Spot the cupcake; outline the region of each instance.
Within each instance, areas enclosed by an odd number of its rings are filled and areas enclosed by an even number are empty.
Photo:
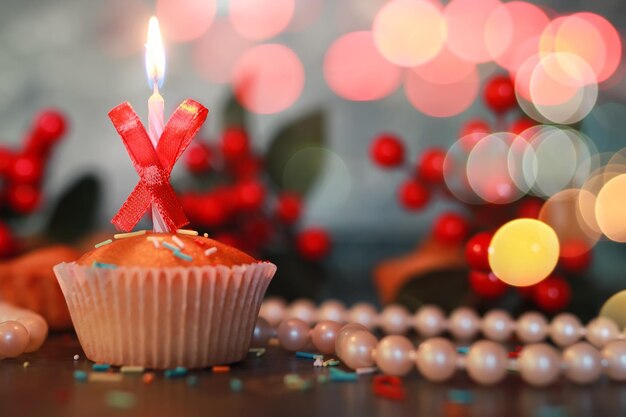
[[[198,368],[240,361],[246,356],[263,296],[276,270],[275,264],[257,261],[243,252],[191,231],[179,231],[175,233],[155,233],[143,231],[119,235],[101,244],[74,262],[57,264],[54,270],[67,303],[75,329],[86,356],[94,362],[116,365],[135,365],[159,369],[181,366],[189,368]]]

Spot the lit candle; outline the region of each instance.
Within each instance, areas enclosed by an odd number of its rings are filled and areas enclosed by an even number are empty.
[[[163,81],[165,65],[165,61],[164,50],[157,18],[153,16],[149,22],[145,61],[148,80],[153,89],[153,93],[148,101],[149,117],[148,130],[148,134],[153,145],[156,148],[164,128],[164,100],[159,91],[159,84]],[[153,231],[157,232],[167,232],[167,227],[155,205],[153,203],[152,210]]]

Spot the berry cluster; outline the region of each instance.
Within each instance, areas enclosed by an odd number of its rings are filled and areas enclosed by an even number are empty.
[[[488,250],[493,232],[479,230],[494,230],[503,223],[514,218],[538,218],[544,202],[537,198],[527,197],[514,204],[466,206],[464,211],[472,214],[471,218],[452,212],[440,214],[433,225],[432,236],[441,243],[452,245],[461,245],[465,242],[465,256],[470,269],[469,284],[473,291],[482,298],[493,299],[503,296],[508,290],[508,286],[491,272],[488,259]],[[433,147],[423,151],[414,167],[409,167],[410,177],[399,186],[398,199],[403,208],[410,211],[419,211],[426,207],[437,191],[447,197],[451,196],[444,178],[444,164],[447,152],[441,148]],[[496,116],[498,128],[518,135],[536,124],[528,117],[520,117],[504,127],[505,114],[517,108],[514,85],[508,76],[495,76],[486,83],[483,97],[485,104]],[[550,312],[560,311],[567,306],[571,297],[570,285],[561,274],[556,273],[534,286],[517,288],[521,295],[532,300],[540,309]],[[393,134],[385,133],[375,138],[371,145],[370,156],[373,162],[384,169],[405,167],[406,151],[402,140]],[[579,273],[588,268],[592,260],[591,251],[580,247],[580,243],[572,242],[561,246],[560,271],[567,273]],[[459,136],[470,149],[483,138],[493,132],[488,122],[481,119],[474,119],[465,123],[460,129]],[[475,230],[481,231],[468,238],[471,232]]]
[[[187,170],[203,182],[200,192],[183,192],[180,197],[185,211],[193,226],[205,230],[211,230],[216,239],[251,253],[257,253],[276,239],[285,238],[293,243],[302,257],[311,261],[319,261],[328,254],[331,244],[329,234],[321,228],[310,228],[294,235],[290,230],[301,218],[304,208],[302,197],[296,193],[284,191],[272,193],[273,189],[263,180],[264,166],[263,158],[253,152],[248,132],[240,127],[228,127],[222,133],[217,145],[196,139],[186,153],[184,159]],[[207,181],[211,184],[208,188]]]
[[[0,209],[7,210],[14,214],[21,215],[27,215],[32,213],[40,207],[42,200],[41,184],[44,178],[45,166],[54,147],[64,135],[67,125],[65,117],[57,110],[51,109],[40,112],[26,136],[22,149],[14,150],[4,147],[0,147]],[[7,225],[0,221],[0,258],[12,255],[16,250],[16,240]]]

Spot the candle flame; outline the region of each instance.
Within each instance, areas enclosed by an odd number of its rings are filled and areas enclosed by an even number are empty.
[[[150,87],[153,88],[156,82],[157,86],[161,86],[163,82],[165,67],[165,55],[158,19],[154,16],[152,16],[149,21],[146,49],[145,61],[148,80]]]

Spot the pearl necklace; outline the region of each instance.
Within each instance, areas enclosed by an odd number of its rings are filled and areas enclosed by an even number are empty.
[[[516,325],[511,326],[526,345],[521,349],[517,358],[510,358],[504,346],[494,341],[482,340],[474,342],[465,353],[460,353],[450,340],[440,337],[431,337],[421,342],[416,348],[408,338],[395,334],[386,336],[379,341],[364,325],[357,323],[345,324],[329,320],[321,320],[312,329],[302,319],[292,318],[282,321],[275,330],[265,318],[260,317],[254,330],[253,345],[265,345],[271,337],[277,337],[280,345],[287,350],[298,351],[312,343],[316,350],[324,354],[335,354],[349,367],[356,370],[377,366],[383,373],[394,376],[403,376],[410,372],[414,366],[427,379],[434,382],[442,382],[452,377],[457,370],[465,370],[474,381],[483,385],[491,385],[499,382],[505,377],[507,370],[518,371],[524,381],[535,386],[546,386],[556,381],[561,373],[570,380],[583,385],[597,380],[604,372],[611,380],[626,381],[626,342],[613,321],[601,317],[594,319],[585,329],[573,315],[557,316],[550,327],[550,335],[560,346],[568,346],[562,353],[547,343],[537,343],[547,335],[547,322],[541,314],[532,312],[531,320],[522,316]],[[496,313],[501,317],[502,311],[491,311],[485,315],[481,326],[474,326],[493,336],[489,331],[501,328],[493,317]],[[505,340],[514,330],[495,332],[500,340]],[[600,351],[590,343],[577,341],[583,336],[603,350]],[[464,308],[463,315],[476,315],[472,310]],[[431,305],[418,311],[416,318],[426,308],[433,312]],[[545,325],[538,325],[538,317],[542,317]],[[454,324],[453,313],[449,321]],[[373,324],[377,320],[371,320],[367,323]],[[266,314],[268,309],[264,302]],[[514,323],[512,319],[506,323]],[[446,327],[440,326],[441,331]]]
[[[432,305],[424,305],[412,316],[404,306],[394,304],[388,305],[379,314],[371,304],[359,303],[348,309],[335,299],[323,303],[318,310],[313,303],[307,300],[299,300],[288,306],[282,299],[270,298],[262,303],[259,316],[265,319],[274,327],[286,319],[297,318],[308,324],[329,320],[344,323],[355,323],[360,324],[370,330],[379,329],[386,334],[404,334],[413,329],[419,336],[426,338],[438,336],[447,331],[457,340],[464,341],[474,339],[480,332],[487,339],[499,342],[507,341],[514,335],[524,344],[537,343],[543,341],[549,336],[554,343],[561,347],[569,346],[584,338],[596,347],[601,348],[613,340],[624,340],[625,336],[613,321],[605,317],[597,317],[584,326],[576,316],[568,313],[562,313],[554,317],[550,324],[543,314],[536,312],[528,312],[521,315],[516,321],[505,310],[490,310],[481,319],[475,311],[466,307],[456,308],[447,319],[440,307]]]

